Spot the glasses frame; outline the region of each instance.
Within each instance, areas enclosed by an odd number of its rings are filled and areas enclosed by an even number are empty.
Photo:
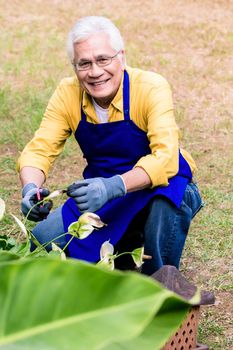
[[[117,57],[117,56],[121,51],[120,49],[115,55],[111,56],[103,56],[101,57],[107,59],[111,60],[109,62],[104,64],[100,64],[100,62],[98,62],[98,59],[96,59],[93,61],[87,61],[87,64],[89,64],[88,68],[81,68],[77,65],[80,63],[77,63],[73,62],[72,64],[77,71],[87,71],[92,69],[94,63],[99,67],[105,67],[111,64],[113,59]]]

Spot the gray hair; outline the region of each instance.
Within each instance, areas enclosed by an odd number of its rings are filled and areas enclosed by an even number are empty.
[[[92,35],[98,33],[106,33],[110,39],[110,43],[112,47],[116,52],[124,49],[124,43],[122,37],[118,28],[114,25],[112,21],[105,17],[101,16],[87,16],[89,17],[84,17],[77,21],[73,28],[71,30],[68,35],[67,44],[67,51],[68,57],[72,64],[74,59],[74,43],[82,42]]]

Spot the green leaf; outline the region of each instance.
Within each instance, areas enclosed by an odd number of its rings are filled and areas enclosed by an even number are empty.
[[[109,241],[105,241],[101,246],[100,253],[100,262],[99,260],[98,265],[102,267],[110,270],[114,270],[115,265],[114,262],[114,258],[117,257],[113,254],[114,252],[114,247]]]
[[[200,305],[201,295],[201,291],[198,287],[195,293],[191,299],[190,298],[190,303],[192,303],[194,305]]]
[[[0,222],[4,216],[5,210],[5,203],[3,199],[1,197],[0,200]]]
[[[114,247],[109,241],[105,241],[101,246],[100,252],[100,256],[101,260],[105,258],[109,258],[108,257],[113,255],[114,253]]]
[[[27,230],[23,222],[14,215],[12,213],[11,215],[14,219],[21,231],[21,234],[22,232],[24,238],[27,238],[28,237]]]
[[[111,346],[111,350],[120,350],[124,349],[125,350],[160,349],[165,345],[164,339],[169,340],[171,335],[175,334],[179,326],[182,322],[184,318],[184,310],[182,307],[181,309],[177,308],[177,304],[173,302],[173,300],[169,299],[164,302],[161,308],[158,312],[156,316],[151,322],[138,337],[133,338],[132,340],[128,341],[122,343],[118,342]],[[104,350],[110,350],[107,346]],[[189,310],[187,310],[185,316],[186,316]],[[155,346],[151,345],[155,343]],[[167,334],[170,333],[170,336]]]
[[[31,253],[27,256],[31,258],[48,257],[49,253],[41,246],[39,247],[37,247],[34,251],[30,252]]]
[[[101,267],[102,268],[109,270],[114,270],[115,265],[114,263],[114,259],[111,257],[107,257],[103,259],[98,262],[97,265]]]
[[[53,253],[54,254],[59,256],[61,260],[66,260],[66,255],[64,251],[56,244],[53,242],[50,244],[52,245],[52,249],[49,254]]]
[[[106,271],[93,265],[71,259],[65,261],[44,258],[42,259],[21,259],[17,261],[6,262],[0,265],[0,303],[1,307],[0,320],[0,349],[9,350],[49,350],[78,349],[83,350],[112,349],[123,344],[130,344],[124,349],[142,349],[141,344],[147,343],[145,349],[160,349],[165,342],[179,325],[189,308],[189,304],[151,279],[136,273],[113,271]]]
[[[103,228],[101,227],[106,226],[106,224],[102,222],[99,216],[94,213],[90,212],[86,212],[80,216],[78,220],[81,226],[87,224],[92,226],[96,228]]]
[[[7,261],[15,260],[21,258],[18,255],[13,253],[9,251],[0,250],[0,272],[1,270],[1,264],[4,262],[9,262]]]
[[[10,250],[12,252],[21,256],[22,257],[26,256],[26,255],[30,254],[30,242],[29,240],[25,242],[20,242],[15,244]]]
[[[10,236],[7,238],[7,250],[11,250],[17,243],[15,238]]]
[[[10,250],[16,245],[16,241],[15,238],[11,237],[12,236],[2,235],[4,236],[0,236],[0,249],[6,250]]]
[[[143,257],[144,251],[144,247],[139,247],[141,248],[137,248],[132,251],[132,257],[137,267],[141,267],[143,263]]]
[[[101,228],[106,225],[101,220],[99,216],[93,213],[87,212],[86,212],[79,217],[78,221],[71,223],[68,228],[68,233],[78,238],[79,239],[83,239],[87,237],[97,228]]]
[[[5,250],[7,246],[7,239],[5,237],[1,237],[0,235],[0,248],[1,250]]]
[[[9,236],[5,234],[0,234],[0,238],[1,238],[5,240],[7,240],[7,239]]]

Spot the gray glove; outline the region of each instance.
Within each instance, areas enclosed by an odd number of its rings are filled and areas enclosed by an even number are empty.
[[[94,212],[99,209],[108,201],[114,198],[120,197],[125,195],[126,191],[125,186],[123,180],[120,175],[115,175],[115,176],[108,178],[99,177],[78,181],[71,185],[67,189],[67,195],[73,198],[77,204],[80,212]]]
[[[49,195],[50,191],[48,189],[44,188],[39,188],[33,183],[28,183],[30,184],[26,184],[23,188],[22,193],[21,209],[25,217],[28,213],[29,212],[28,219],[35,222],[40,221],[46,218],[50,211],[52,207],[52,201],[49,201],[45,203],[41,203],[35,206],[40,200],[44,198]],[[31,209],[34,205],[35,207],[30,211],[30,208]]]

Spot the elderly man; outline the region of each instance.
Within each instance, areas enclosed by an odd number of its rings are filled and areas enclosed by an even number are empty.
[[[92,262],[98,261],[101,244],[108,239],[114,245],[117,251],[133,248],[138,244],[143,243],[145,247],[145,254],[153,256],[143,264],[143,272],[149,275],[165,264],[178,266],[191,220],[201,207],[202,203],[197,187],[191,180],[196,167],[192,157],[184,150],[179,149],[178,129],[174,119],[172,97],[168,82],[160,75],[127,66],[123,41],[119,31],[108,18],[91,16],[80,19],[68,35],[68,54],[75,73],[74,77],[63,79],[50,100],[40,127],[23,151],[18,162],[22,187],[22,211],[26,216],[34,204],[50,192],[42,187],[46,180],[50,166],[61,152],[66,140],[72,133],[76,139],[87,161],[87,165],[83,173],[84,180],[74,178],[74,183],[67,188],[69,198],[63,205],[49,214],[51,207],[50,203],[34,207],[29,214],[30,220],[39,221],[32,233],[41,243],[45,243],[67,232],[68,225],[77,220],[82,212],[96,212],[107,225],[83,240],[73,239],[68,248],[70,256]],[[68,234],[54,240],[63,248],[70,238]],[[129,268],[126,261],[121,268]]]

